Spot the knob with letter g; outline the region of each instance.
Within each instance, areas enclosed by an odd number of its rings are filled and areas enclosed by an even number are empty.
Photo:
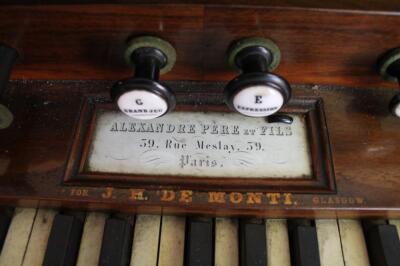
[[[151,119],[159,117],[167,113],[175,108],[176,102],[174,94],[170,88],[164,85],[159,82],[159,75],[167,72],[172,69],[176,59],[176,53],[174,48],[167,42],[159,38],[150,36],[146,36],[133,39],[129,42],[125,55],[126,60],[135,70],[135,74],[133,78],[118,81],[111,89],[111,97],[118,106],[121,111],[127,115],[136,119]]]

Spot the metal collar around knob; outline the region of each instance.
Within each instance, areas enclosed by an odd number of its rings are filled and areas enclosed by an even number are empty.
[[[167,113],[175,108],[176,102],[175,96],[171,89],[159,82],[159,75],[167,72],[171,70],[176,60],[176,53],[174,48],[167,42],[159,38],[150,36],[146,36],[133,39],[129,42],[125,55],[126,61],[135,71],[134,77],[127,79],[118,81],[111,90],[111,97],[122,112],[131,117],[137,119],[151,119],[159,117]]]
[[[271,40],[262,38],[255,37],[242,39],[234,43],[228,50],[228,62],[232,67],[241,71],[241,74],[236,77],[227,84],[224,91],[225,102],[231,109],[244,115],[252,117],[264,117],[272,115],[281,109],[289,100],[291,96],[291,88],[288,82],[282,77],[269,72],[278,67],[280,60],[280,50]]]

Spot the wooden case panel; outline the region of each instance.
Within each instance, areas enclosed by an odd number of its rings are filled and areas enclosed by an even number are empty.
[[[89,149],[94,137],[94,129],[96,125],[97,117],[99,110],[114,110],[115,106],[104,99],[88,96],[84,101],[81,111],[65,173],[64,180],[65,185],[82,185],[103,186],[107,184],[113,184],[123,187],[134,188],[138,187],[150,189],[155,187],[159,189],[188,189],[208,191],[239,191],[243,192],[252,191],[266,192],[279,190],[288,192],[315,193],[335,193],[335,180],[329,141],[322,100],[315,97],[305,97],[294,99],[281,111],[283,113],[304,115],[308,140],[312,173],[310,177],[292,178],[251,178],[207,177],[177,176],[166,176],[96,172],[88,170],[86,166],[90,155]],[[203,105],[202,109],[211,112],[230,112],[224,104],[219,105]],[[177,107],[176,112],[185,111],[201,111],[194,106],[190,105],[182,105]]]
[[[0,203],[5,204],[14,204],[24,206],[32,205],[110,210],[132,212],[189,214],[230,215],[277,217],[400,217],[399,154],[400,140],[398,136],[400,125],[397,118],[390,115],[387,105],[393,95],[393,91],[386,89],[360,89],[336,87],[322,87],[294,86],[294,97],[315,97],[324,99],[326,122],[329,133],[336,179],[336,192],[328,194],[324,193],[314,193],[290,192],[278,188],[274,191],[263,192],[255,191],[219,191],[172,188],[120,187],[108,182],[99,187],[75,184],[70,186],[61,185],[69,156],[69,148],[74,139],[74,126],[78,123],[81,105],[85,95],[92,94],[107,98],[105,94],[113,82],[85,81],[16,81],[11,83],[5,95],[4,102],[14,113],[16,119],[10,128],[0,131]],[[222,105],[222,83],[170,82],[170,86],[176,89],[179,106],[192,105],[194,109],[204,110],[210,105]]]
[[[400,16],[395,12],[356,11],[284,7],[219,5],[201,4],[179,5],[157,4],[159,5],[77,4],[79,5],[14,5],[2,6],[0,10],[0,40],[16,47],[21,55],[13,75],[13,79],[51,79],[116,80],[131,74],[131,70],[127,67],[122,59],[126,41],[129,37],[146,34],[156,35],[166,39],[174,45],[177,51],[177,63],[173,70],[164,77],[170,80],[230,80],[236,73],[229,69],[225,61],[225,53],[229,44],[236,39],[249,36],[257,36],[271,38],[280,47],[282,54],[282,62],[276,72],[281,74],[291,82],[301,84],[330,84],[367,87],[396,87],[384,81],[375,71],[375,62],[380,55],[388,50],[400,45]]]

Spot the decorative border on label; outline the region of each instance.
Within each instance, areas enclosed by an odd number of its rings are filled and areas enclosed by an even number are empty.
[[[317,97],[298,97],[292,100],[280,113],[305,115],[312,168],[312,178],[236,178],[226,177],[222,178],[214,177],[166,176],[105,173],[91,172],[86,170],[90,144],[95,127],[96,115],[99,110],[115,110],[115,105],[98,97],[86,96],[83,102],[74,137],[70,146],[69,156],[64,172],[63,185],[72,185],[101,187],[110,186],[134,188],[138,187],[164,189],[189,189],[199,191],[242,191],[268,192],[272,191],[306,193],[336,193],[335,177],[328,133],[322,99]],[[228,108],[224,105],[202,105],[201,107],[193,105],[179,105],[175,111],[189,111],[194,112],[198,111],[229,112]]]

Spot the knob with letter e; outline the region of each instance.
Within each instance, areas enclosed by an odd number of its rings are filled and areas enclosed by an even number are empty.
[[[273,114],[280,110],[288,101],[291,95],[291,88],[288,82],[283,78],[275,74],[269,72],[276,68],[280,61],[280,52],[278,47],[270,40],[262,38],[246,38],[236,42],[228,49],[228,61],[230,65],[241,71],[240,75],[236,77],[227,84],[224,91],[225,101],[231,109],[244,115],[252,117],[265,117]]]
[[[132,39],[129,43],[125,56],[127,61],[135,70],[135,74],[133,78],[118,81],[111,90],[111,97],[118,106],[121,111],[125,114],[136,119],[151,119],[159,117],[174,109],[176,102],[175,97],[172,90],[158,81],[159,75],[167,72],[172,69],[176,59],[176,53],[174,48],[167,42],[156,37],[147,36]]]

